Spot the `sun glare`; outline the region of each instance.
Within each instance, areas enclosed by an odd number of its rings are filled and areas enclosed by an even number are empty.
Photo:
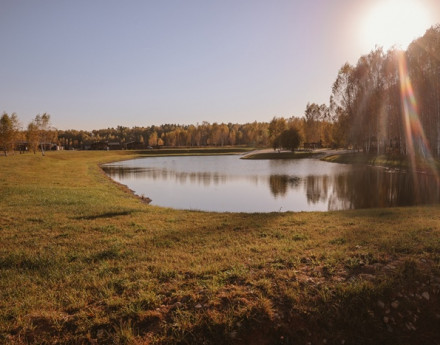
[[[376,46],[382,46],[386,51],[393,46],[402,49],[406,49],[413,40],[423,35],[430,25],[428,11],[421,3],[416,0],[384,0],[377,4],[367,15],[365,20],[363,29],[365,42],[367,49],[371,50]]]

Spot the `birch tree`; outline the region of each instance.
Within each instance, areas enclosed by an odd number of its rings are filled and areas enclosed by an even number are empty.
[[[27,137],[28,143],[35,154],[39,146],[43,157],[45,154],[45,145],[50,144],[57,140],[57,134],[55,129],[51,126],[50,119],[50,115],[46,113],[42,115],[37,115],[34,120],[29,123],[27,131]]]

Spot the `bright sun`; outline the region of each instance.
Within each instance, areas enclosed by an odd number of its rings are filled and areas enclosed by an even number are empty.
[[[363,28],[365,43],[368,49],[373,49],[376,45],[381,46],[386,50],[394,46],[405,50],[413,40],[423,35],[430,25],[429,17],[427,9],[416,0],[382,0],[367,14]]]

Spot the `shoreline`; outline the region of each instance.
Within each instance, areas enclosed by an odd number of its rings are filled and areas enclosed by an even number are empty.
[[[326,157],[331,156],[338,154],[347,154],[353,151],[340,149],[338,150],[329,149],[303,150],[297,150],[293,152],[288,150],[258,149],[245,154],[240,159],[253,159],[257,160],[260,159],[264,160],[277,159],[291,159],[314,158],[318,158],[322,159]]]

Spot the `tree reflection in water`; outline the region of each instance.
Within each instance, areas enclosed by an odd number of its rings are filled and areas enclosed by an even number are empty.
[[[274,197],[281,196],[285,196],[288,191],[288,189],[297,189],[300,183],[300,179],[299,177],[295,177],[284,175],[271,175],[269,178],[269,184],[271,192]]]
[[[338,200],[344,204],[344,209],[377,208],[399,206],[410,206],[420,204],[432,204],[440,202],[439,193],[439,183],[435,177],[427,174],[418,173],[415,179],[412,173],[392,172],[379,168],[367,168],[365,169],[357,169],[356,173],[346,173],[336,176],[333,186],[334,200]],[[328,209],[334,209],[331,204]]]
[[[305,182],[305,186],[307,198],[308,202],[314,204],[318,202],[326,201],[328,199],[329,187],[330,182],[328,176],[321,176],[311,175],[306,178]]]
[[[296,199],[292,201],[292,194],[301,195],[309,205],[321,205],[319,209],[335,210],[348,209],[375,208],[424,204],[434,204],[440,202],[440,193],[439,182],[435,176],[420,173],[415,176],[408,172],[388,171],[382,168],[351,166],[335,171],[325,172],[321,175],[316,171],[312,174],[308,175],[302,172],[297,176],[286,174],[264,174],[257,171],[247,174],[237,174],[224,172],[204,171],[179,171],[168,168],[125,167],[116,165],[102,167],[109,176],[123,180],[127,178],[146,179],[153,182],[159,181],[181,185],[198,186],[222,186],[226,189],[229,182],[236,186],[240,186],[246,183],[252,188],[257,189],[268,187],[273,198],[283,202],[284,209],[297,210],[307,210],[307,206],[303,209],[296,209]],[[236,190],[240,198],[245,197],[246,191]],[[276,171],[273,165],[269,170]]]

